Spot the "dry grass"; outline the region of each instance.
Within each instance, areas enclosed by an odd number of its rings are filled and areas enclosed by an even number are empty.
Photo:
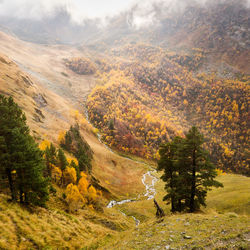
[[[249,200],[250,202],[250,182],[248,177],[237,175],[232,175],[226,174],[218,177],[218,180],[224,184],[224,188],[215,189],[209,193],[207,200],[207,208],[204,208],[200,213],[192,214],[178,214],[172,215],[170,212],[170,206],[162,202],[162,198],[165,194],[163,181],[158,181],[156,185],[157,192],[156,199],[160,205],[164,210],[166,214],[164,221],[160,222],[155,219],[155,209],[152,200],[145,200],[138,202],[130,203],[117,207],[111,208],[114,210],[118,209],[141,220],[139,227],[122,233],[109,244],[101,246],[104,249],[163,249],[167,246],[174,248],[181,249],[185,248],[190,249],[195,248],[213,249],[223,247],[227,247],[227,249],[236,249],[242,247],[242,249],[248,249],[250,246],[249,242],[250,230],[250,219],[249,215],[250,207]],[[191,236],[191,239],[185,239],[183,235]]]
[[[156,219],[152,219],[147,222],[140,225],[136,230],[132,230],[128,232],[123,232],[119,234],[117,239],[111,242],[111,244],[103,245],[102,249],[166,249],[166,247],[177,249],[213,249],[221,247],[226,247],[226,249],[237,249],[239,248],[246,249],[250,246],[249,241],[249,225],[250,221],[249,217],[243,216],[236,216],[229,213],[223,215],[213,214],[178,214],[166,217],[161,221],[157,221]]]
[[[47,209],[37,208],[31,212],[17,204],[8,203],[5,196],[1,194],[0,199],[0,228],[5,229],[0,231],[0,249],[32,249],[36,248],[43,249],[55,249],[62,248],[79,249],[85,246],[96,244],[97,240],[103,240],[108,235],[112,236],[116,234],[120,231],[128,229],[131,225],[122,215],[117,212],[111,212],[107,209],[104,214],[97,213],[90,209],[81,210],[78,214],[68,214],[55,208],[46,210]]]

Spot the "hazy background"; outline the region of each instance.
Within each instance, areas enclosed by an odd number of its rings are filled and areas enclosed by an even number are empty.
[[[227,1],[243,2],[250,7],[250,0],[157,0],[0,0],[0,30],[14,34],[24,40],[42,43],[76,43],[92,39],[93,36],[97,37],[100,32],[107,28],[112,29],[114,28],[113,22],[116,24],[116,33],[121,32],[125,33],[132,29],[137,30],[143,28],[148,28],[153,25],[156,26],[159,24],[159,17],[163,15],[166,17],[171,13],[177,15],[183,12],[187,6],[198,5],[203,7]]]

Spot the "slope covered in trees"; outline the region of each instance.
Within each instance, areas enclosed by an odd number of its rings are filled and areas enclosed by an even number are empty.
[[[118,56],[127,60],[114,65],[110,73],[102,72],[98,74],[100,85],[95,88],[89,97],[87,105],[91,121],[99,128],[103,130],[103,138],[110,145],[126,152],[149,158],[157,158],[157,149],[160,144],[167,141],[177,135],[182,135],[187,128],[194,124],[199,127],[208,139],[206,146],[210,153],[212,159],[220,169],[249,174],[247,158],[248,129],[249,77],[241,73],[230,72],[226,67],[223,73],[220,69],[211,71],[202,69],[207,59],[205,51],[198,49],[194,49],[188,53],[178,53],[149,45],[141,44],[122,47],[113,51],[113,56]]]

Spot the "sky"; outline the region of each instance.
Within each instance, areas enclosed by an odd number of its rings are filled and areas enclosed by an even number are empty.
[[[126,10],[139,0],[0,0],[0,15],[10,16],[23,18],[24,17],[29,17],[33,19],[38,19],[44,16],[49,14],[53,14],[54,9],[60,7],[65,7],[71,13],[73,20],[79,22],[86,18],[98,18],[108,16],[112,16],[116,14],[121,11]]]
[[[153,2],[162,2],[166,5],[174,2],[175,4],[182,5],[189,0],[0,0],[0,16],[5,16],[23,18],[40,19],[49,15],[53,15],[56,9],[60,7],[66,8],[71,15],[72,19],[76,22],[81,23],[84,19],[89,18],[104,18],[107,16],[113,16],[117,14],[122,11],[125,11],[132,7],[133,5],[138,4],[139,8],[138,13],[138,23],[143,22],[148,16],[148,20],[152,20],[150,9],[152,9]],[[201,3],[207,0],[192,0]],[[250,0],[247,0],[249,6]]]

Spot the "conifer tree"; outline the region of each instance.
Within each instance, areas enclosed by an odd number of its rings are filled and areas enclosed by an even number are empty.
[[[203,136],[196,127],[192,127],[187,134],[185,138],[176,137],[173,141],[161,146],[159,151],[160,159],[158,162],[158,170],[162,170],[165,172],[161,178],[166,182],[165,188],[168,194],[162,199],[171,203],[171,212],[187,210],[193,212],[199,209],[200,205],[204,206],[206,205],[205,201],[208,189],[209,191],[212,186],[218,187],[222,187],[222,184],[215,180],[216,175],[215,166],[210,161],[207,152],[202,147],[204,140]]]
[[[7,98],[1,95],[0,96],[0,169],[2,173],[8,180],[8,184],[10,191],[12,200],[17,201],[19,196],[19,201],[43,206],[48,198],[47,181],[43,176],[42,173],[44,165],[42,154],[34,140],[30,135],[28,126],[26,124],[26,117],[22,111],[14,101],[12,97]]]
[[[205,151],[202,146],[204,142],[204,138],[202,134],[198,130],[196,127],[192,127],[187,134],[181,149],[181,156],[180,161],[184,162],[187,168],[186,181],[187,179],[189,195],[186,200],[186,204],[188,207],[190,212],[194,212],[195,210],[199,209],[201,205],[205,206],[206,205],[205,201],[208,189],[209,191],[212,186],[217,187],[224,187],[221,183],[215,180],[215,178],[217,175],[215,165],[212,164],[209,158],[208,152]]]
[[[62,149],[60,147],[58,150],[58,164],[61,170],[64,171],[66,168],[68,164],[66,157]]]
[[[64,185],[64,172],[68,164],[67,159],[62,149],[60,148],[59,147],[57,156],[58,158],[58,165],[60,168],[62,172],[61,181],[61,185]]]
[[[180,137],[176,137],[173,141],[165,144],[166,145],[161,145],[159,152],[160,156],[160,160],[158,162],[158,170],[164,170],[163,176],[161,177],[164,182],[166,182],[165,188],[167,191],[167,193],[163,200],[171,203],[171,211],[174,212],[178,211],[182,211],[185,201],[185,196],[186,194],[184,185],[185,181],[185,169],[183,166],[183,162],[179,162],[179,154],[180,146],[184,139]]]
[[[57,164],[57,154],[55,146],[51,143],[50,146],[47,146],[44,152],[46,164],[46,171],[45,175],[49,177],[51,177],[52,171],[52,164],[55,165]]]

